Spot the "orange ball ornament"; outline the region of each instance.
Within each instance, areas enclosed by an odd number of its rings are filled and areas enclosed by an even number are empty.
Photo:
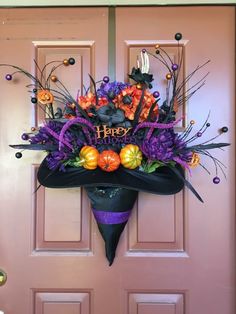
[[[57,82],[58,78],[57,80],[57,76],[53,75],[51,77],[51,81],[53,82]]]
[[[171,73],[167,73],[169,74],[166,74],[166,79],[169,80],[172,78],[172,74]]]
[[[65,66],[69,66],[69,60],[68,59],[64,59],[63,62],[63,63]]]
[[[110,172],[117,170],[120,164],[120,159],[119,155],[115,152],[111,150],[104,150],[99,156],[98,161],[98,165],[103,171]]]

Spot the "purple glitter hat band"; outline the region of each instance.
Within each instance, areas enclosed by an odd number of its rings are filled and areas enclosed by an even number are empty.
[[[95,218],[98,223],[107,224],[119,224],[128,221],[129,217],[131,213],[131,210],[123,212],[115,212],[99,211],[95,209],[92,209],[93,213]]]

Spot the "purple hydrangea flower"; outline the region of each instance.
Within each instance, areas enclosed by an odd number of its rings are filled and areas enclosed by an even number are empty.
[[[153,161],[158,160],[164,162],[168,162],[172,161],[174,157],[178,157],[182,160],[187,162],[191,160],[192,153],[186,150],[186,143],[179,138],[178,134],[174,133],[173,129],[166,130],[162,130],[158,135],[154,135],[148,140],[144,140],[141,146],[142,153],[149,159],[147,160]]]
[[[48,166],[50,170],[56,170],[58,167],[60,171],[65,171],[65,168],[62,162],[68,158],[67,154],[65,152],[61,151],[54,151],[56,152],[51,152],[46,158]]]
[[[98,97],[104,97],[111,100],[117,96],[117,95],[121,93],[121,91],[125,89],[127,87],[131,85],[129,84],[128,84],[120,82],[114,81],[115,82],[102,83],[97,91]]]
[[[56,145],[54,146],[58,146],[59,142],[59,136],[63,126],[64,126],[64,123],[57,121],[53,121],[51,120],[47,122],[46,127],[43,126],[39,128],[38,133],[33,136],[29,139],[32,144],[43,144],[41,143]],[[66,142],[79,149],[82,145],[83,146],[86,141],[83,131],[79,129],[75,132],[71,129],[66,131],[64,135],[64,139]],[[66,146],[62,144],[62,149],[65,151],[71,150]],[[50,130],[58,136],[58,139],[49,132]]]
[[[38,133],[30,138],[30,142],[33,144],[36,144],[44,142],[44,143],[51,144],[57,144],[57,140],[50,135],[46,128],[42,127],[40,127]],[[60,132],[63,126],[63,123],[51,120],[47,122],[47,126],[53,131],[58,134],[60,134]]]

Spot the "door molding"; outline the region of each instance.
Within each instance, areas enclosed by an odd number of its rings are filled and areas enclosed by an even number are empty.
[[[84,6],[151,6],[178,6],[195,5],[199,6],[200,5],[235,5],[235,0],[201,0],[200,4],[198,0],[187,0],[189,1],[181,0],[128,0],[130,1],[122,0],[90,0],[89,2],[86,0],[71,0],[69,6],[67,0],[61,0],[59,5],[57,0],[35,0],[33,4],[31,0],[2,0],[0,7],[60,7],[65,6],[63,7]]]

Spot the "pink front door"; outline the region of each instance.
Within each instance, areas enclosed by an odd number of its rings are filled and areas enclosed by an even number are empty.
[[[233,146],[223,152],[217,150],[214,154],[226,164],[227,181],[223,177],[219,185],[212,185],[212,177],[199,168],[195,170],[190,180],[205,201],[203,205],[187,190],[173,196],[160,196],[141,193],[130,220],[120,240],[114,264],[109,268],[105,258],[103,242],[90,211],[88,199],[82,189],[55,190],[42,188],[35,194],[37,168],[43,158],[42,154],[24,151],[22,160],[15,159],[13,150],[7,146],[18,142],[22,133],[42,119],[38,114],[36,118],[25,87],[29,82],[21,77],[10,83],[3,79],[8,69],[0,67],[1,78],[0,131],[1,176],[0,185],[1,191],[0,268],[8,273],[7,283],[0,288],[0,309],[6,314],[155,314],[234,314],[234,246],[234,151]],[[183,33],[185,54],[184,65],[186,74],[200,64],[211,58],[209,68],[210,74],[206,84],[182,111],[186,114],[186,123],[192,119],[196,120],[196,129],[201,126],[210,110],[212,126],[207,136],[211,137],[223,126],[228,125],[229,131],[221,141],[235,142],[234,131],[234,9],[229,7],[155,8],[116,8],[116,38],[117,80],[123,81],[140,47],[151,47],[158,42],[172,49],[176,43],[172,38],[177,31]],[[74,95],[83,88],[83,84],[88,85],[87,73],[92,73],[97,80],[108,74],[108,8],[72,8],[68,9],[0,9],[1,22],[0,31],[1,48],[0,53],[0,63],[15,64],[34,72],[33,58],[42,64],[56,58],[63,59],[73,55],[77,61],[74,68],[63,69],[60,73]],[[214,169],[209,160],[205,160],[209,169],[214,173]],[[155,76],[159,74],[154,68]]]

